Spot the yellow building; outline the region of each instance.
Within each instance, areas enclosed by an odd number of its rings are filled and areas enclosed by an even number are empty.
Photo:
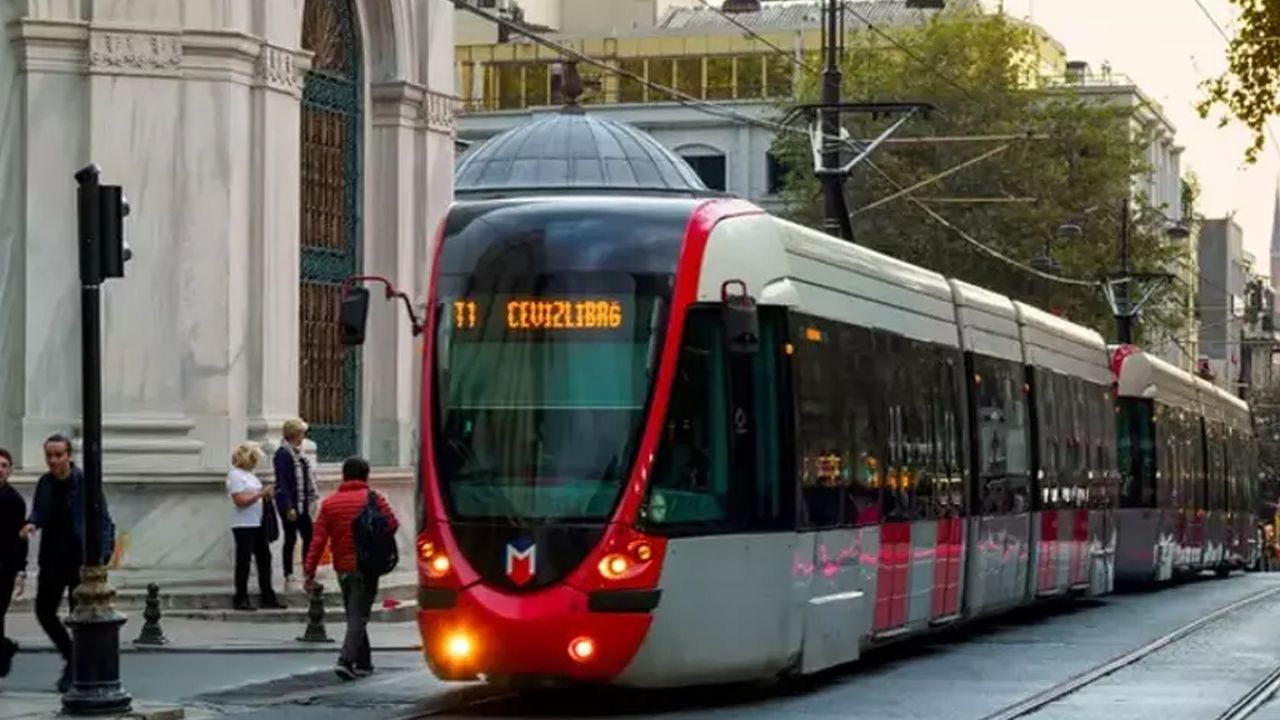
[[[547,36],[592,58],[701,99],[723,101],[762,101],[792,96],[803,72],[795,62],[777,51],[780,47],[812,66],[819,66],[822,45],[821,4],[815,0],[766,3],[760,12],[736,13],[730,16],[755,34],[747,33],[723,15],[704,6],[672,7],[650,27],[632,19],[630,28],[589,33],[561,33],[547,27]],[[456,71],[460,96],[469,112],[516,110],[558,105],[558,53],[513,35],[507,42],[459,42],[456,48]],[[648,89],[643,83],[584,65],[579,70],[589,85],[585,103],[606,105],[671,101],[666,93]],[[858,14],[877,27],[888,30],[924,24],[935,11],[907,9],[901,0],[852,3]],[[1063,46],[1038,28],[1034,28],[1038,41],[1038,70],[1027,78],[1030,85],[1042,77],[1062,76],[1067,58]],[[630,18],[636,13],[637,0],[593,0],[598,13],[615,4],[620,14]],[[850,33],[867,31],[863,23],[851,14],[846,21]],[[889,51],[899,50],[887,40],[874,34],[870,37]],[[598,20],[584,27],[601,27]]]

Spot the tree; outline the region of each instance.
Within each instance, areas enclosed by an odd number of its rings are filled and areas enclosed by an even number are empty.
[[[1253,133],[1253,143],[1245,150],[1245,161],[1253,164],[1267,141],[1267,119],[1276,112],[1280,81],[1280,0],[1230,0],[1240,11],[1237,35],[1228,42],[1228,70],[1219,77],[1209,79],[1202,84],[1207,96],[1196,107],[1202,118],[1207,118],[1216,107],[1221,107],[1226,111],[1219,119],[1220,126],[1224,126],[1233,118],[1247,126]]]
[[[865,35],[850,41],[846,57],[844,97],[852,99],[900,100],[928,99],[941,111],[927,121],[912,120],[903,134],[947,136],[1046,133],[1049,140],[1016,141],[1001,153],[914,193],[936,211],[985,245],[1023,263],[1049,248],[1061,275],[1094,280],[1116,266],[1122,204],[1130,191],[1131,179],[1144,171],[1146,138],[1134,131],[1133,110],[1126,104],[1087,99],[1065,88],[1036,87],[1027,82],[1036,75],[1036,41],[1030,30],[1002,17],[968,13],[937,16],[925,26],[896,33],[918,60]],[[1112,316],[1098,289],[1046,281],[981,252],[905,197],[861,213],[863,207],[898,190],[865,163],[846,185],[857,243],[1058,312],[1111,335]],[[872,157],[873,162],[904,186],[914,184],[993,147],[989,144],[884,145]],[[793,168],[788,177],[787,212],[797,222],[821,227],[821,189],[813,174],[808,137],[796,134],[780,137],[774,151]],[[1185,259],[1185,249],[1163,238],[1164,222],[1154,213],[1143,215],[1135,211],[1131,229],[1131,271],[1168,271]],[[1185,319],[1187,289],[1178,285],[1146,310],[1140,328],[1146,338],[1173,334]],[[848,116],[844,122],[852,138],[872,138],[892,120]],[[1035,198],[1035,203],[930,203],[929,198]],[[1074,218],[1084,234],[1070,243],[1056,241],[1058,227]],[[820,79],[811,78],[801,92],[805,102],[818,98]]]

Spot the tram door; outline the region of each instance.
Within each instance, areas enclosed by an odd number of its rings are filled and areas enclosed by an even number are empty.
[[[724,318],[727,370],[726,403],[730,476],[735,486],[730,495],[733,506],[730,515],[749,530],[766,531],[790,530],[782,521],[794,513],[783,507],[787,497],[781,491],[784,457],[782,449],[785,429],[780,398],[787,387],[782,371],[781,352],[786,312],[778,308],[757,308],[749,298],[726,298]]]

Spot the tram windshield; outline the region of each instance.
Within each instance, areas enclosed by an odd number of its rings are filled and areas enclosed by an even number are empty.
[[[628,263],[582,259],[605,240],[626,242],[591,217],[541,218],[506,227],[471,227],[486,251],[459,253],[443,261],[438,281],[436,373],[436,472],[455,520],[497,520],[515,522],[599,522],[608,518],[629,475],[657,368],[673,276],[622,267]],[[464,242],[466,237],[446,238],[446,256],[450,242]]]

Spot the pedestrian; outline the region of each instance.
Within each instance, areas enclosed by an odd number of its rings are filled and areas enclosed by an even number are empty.
[[[68,437],[56,433],[46,440],[43,447],[48,471],[39,478],[27,522],[19,535],[27,540],[38,530],[41,534],[38,555],[38,570],[35,606],[37,620],[62,657],[65,664],[57,684],[58,692],[65,693],[70,687],[71,639],[59,615],[60,606],[65,595],[70,611],[75,612],[74,592],[80,581],[81,567],[87,560],[105,566],[114,552],[114,527],[104,495],[100,511],[100,545],[103,556],[96,558],[83,558],[85,522],[82,503],[84,479],[81,469],[73,462],[73,444]]]
[[[233,608],[239,611],[255,611],[248,594],[249,565],[251,560],[256,564],[261,607],[267,609],[280,609],[286,607],[276,596],[272,585],[270,547],[270,533],[275,520],[268,508],[275,488],[263,484],[253,471],[262,458],[262,452],[255,443],[245,442],[236,447],[231,458],[232,468],[227,475],[226,488],[233,505],[231,517],[235,556]]]
[[[21,533],[26,518],[26,504],[20,493],[9,483],[13,462],[11,452],[0,447],[0,678],[7,676],[11,670],[13,658],[18,649],[18,644],[6,636],[5,619],[11,600],[21,597],[24,590],[28,543]]]
[[[331,549],[332,560],[342,593],[346,625],[345,637],[335,670],[342,679],[348,680],[369,675],[373,670],[367,627],[378,590],[378,577],[360,572],[357,563],[357,550],[353,526],[372,495],[392,534],[398,529],[398,521],[385,498],[371,489],[368,484],[370,466],[365,460],[354,456],[345,461],[342,470],[342,482],[334,493],[324,500],[316,519],[316,536],[304,564],[305,581],[308,589],[313,585],[320,560],[326,549]]]
[[[294,418],[286,421],[282,427],[283,441],[275,453],[273,463],[277,492],[275,500],[283,526],[284,538],[282,553],[282,565],[286,589],[297,585],[294,573],[294,553],[297,541],[301,537],[302,542],[301,557],[305,558],[309,551],[313,534],[313,521],[312,516],[317,498],[317,492],[309,460],[301,452],[308,426],[302,419]]]

